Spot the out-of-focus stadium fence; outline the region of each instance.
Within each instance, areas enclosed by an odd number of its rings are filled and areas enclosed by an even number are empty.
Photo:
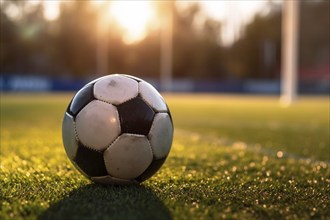
[[[260,94],[280,94],[280,80],[255,80],[251,79],[247,80],[227,80],[219,81],[212,80],[174,79],[171,87],[173,92],[198,92],[221,93],[237,93]],[[0,78],[0,91],[5,92],[22,92],[27,91],[40,92],[63,91],[77,91],[85,84],[92,79],[59,78],[51,77],[46,77],[30,75],[2,75]],[[326,80],[324,81],[319,81],[299,82],[299,93],[310,94],[329,94],[330,86],[330,82]],[[161,87],[160,81],[155,79],[149,78],[151,79],[145,79],[158,89],[162,88]]]

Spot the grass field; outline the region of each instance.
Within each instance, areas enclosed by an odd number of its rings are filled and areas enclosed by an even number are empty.
[[[156,175],[139,186],[102,186],[92,183],[77,172],[70,163],[65,153],[61,139],[61,126],[63,114],[73,94],[42,94],[19,95],[1,94],[1,110],[0,219],[196,219],[330,219],[330,160],[329,127],[329,97],[312,98],[308,97],[302,98],[291,108],[280,108],[277,97],[269,97],[202,95],[169,95],[165,96],[171,110],[175,126],[175,138],[170,155],[163,167]]]

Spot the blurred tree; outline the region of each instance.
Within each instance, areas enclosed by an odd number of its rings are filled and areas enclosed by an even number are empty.
[[[218,21],[208,18],[204,22],[201,32],[202,34],[200,40],[200,47],[198,55],[199,55],[198,60],[201,60],[200,67],[200,73],[206,73],[200,76],[201,77],[222,78],[226,76],[227,74],[225,70],[224,63],[224,48],[220,46],[221,25]]]
[[[159,70],[160,72],[160,37],[159,32],[154,30],[154,31],[150,32],[146,38],[140,42],[136,44],[130,45],[127,47],[130,49],[126,58],[126,62],[127,68],[126,72],[134,73],[139,76],[154,77],[158,78],[160,75]]]
[[[1,28],[0,33],[0,61],[1,71],[2,73],[6,72],[10,72],[13,68],[14,70],[19,59],[19,53],[20,41],[18,32],[18,28],[16,24],[8,18],[8,16],[1,9],[0,14],[0,24]]]
[[[207,18],[204,22],[201,29],[197,28],[195,23],[201,10],[199,4],[192,4],[182,12],[177,10],[174,12],[174,34],[173,39],[174,46],[173,67],[174,76],[179,77],[193,77],[197,78],[204,77],[223,77],[225,74],[223,63],[223,48],[219,45],[220,27],[220,22]]]
[[[302,67],[308,67],[329,64],[330,56],[329,58],[330,49],[329,45],[330,37],[330,20],[329,16],[330,12],[330,2],[326,0],[316,2],[308,1],[302,1],[301,4],[300,35],[300,63]]]
[[[1,55],[1,71],[7,73],[17,73],[21,74],[41,72],[50,73],[49,68],[51,59],[54,55],[50,49],[49,44],[51,40],[46,23],[43,19],[42,13],[43,9],[41,4],[27,10],[26,2],[22,1],[9,1],[4,3],[1,8],[1,37],[0,41],[1,43],[0,47]],[[16,8],[16,9],[21,11],[14,17],[10,18],[5,12],[8,7]]]
[[[61,4],[61,13],[58,21],[59,30],[57,34],[55,46],[59,57],[61,57],[60,64],[64,69],[63,71],[77,76],[85,76],[94,72],[96,63],[96,13],[91,8],[89,2],[85,1],[69,1]]]
[[[227,49],[226,66],[229,72],[238,77],[247,78],[259,78],[266,79],[279,78],[280,65],[281,59],[281,21],[282,15],[280,5],[269,3],[270,12],[265,14],[260,13],[255,15],[254,19],[248,24],[244,28],[241,36],[231,47]],[[330,23],[329,14],[330,8],[329,6],[330,2],[326,0],[320,1],[301,1],[300,19],[299,48],[299,64],[300,68],[308,67],[311,68],[323,65],[329,65],[329,31]]]
[[[228,66],[229,71],[239,77],[248,78],[273,78],[278,75],[278,72],[280,68],[280,59],[281,37],[281,10],[275,5],[273,5],[270,12],[266,15],[256,14],[252,21],[243,29],[241,37],[228,49],[228,54],[226,62]]]

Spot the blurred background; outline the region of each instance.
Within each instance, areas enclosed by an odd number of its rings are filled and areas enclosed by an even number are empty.
[[[92,79],[111,73],[127,73],[146,79],[161,91],[184,92],[218,92],[276,94],[280,93],[282,34],[282,14],[283,2],[270,0],[258,1],[86,1],[1,0],[0,79],[0,91],[63,91],[76,90]],[[329,42],[329,0],[299,1],[298,62],[298,89],[301,94],[329,94],[330,83]]]

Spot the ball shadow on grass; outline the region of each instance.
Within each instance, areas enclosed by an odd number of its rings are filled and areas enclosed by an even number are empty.
[[[98,219],[123,219],[127,220],[132,219],[172,219],[171,215],[169,211],[152,190],[152,189],[141,185],[127,186],[105,186],[94,184],[90,184],[78,189],[74,190],[65,198],[52,205],[38,217],[38,220],[49,219]]]

